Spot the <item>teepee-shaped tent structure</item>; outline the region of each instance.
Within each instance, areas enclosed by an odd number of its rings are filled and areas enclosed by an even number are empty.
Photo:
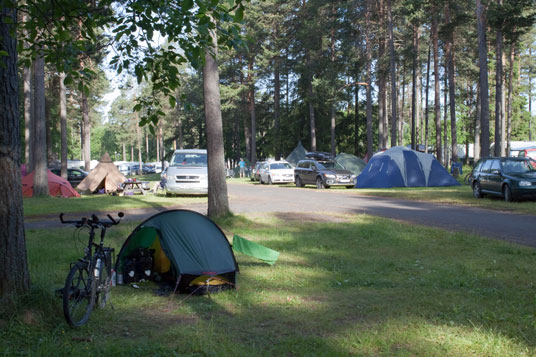
[[[124,175],[115,166],[108,153],[105,153],[99,161],[99,163],[77,187],[81,191],[86,191],[93,192],[104,188],[106,192],[115,192],[120,184],[122,184],[126,179]]]

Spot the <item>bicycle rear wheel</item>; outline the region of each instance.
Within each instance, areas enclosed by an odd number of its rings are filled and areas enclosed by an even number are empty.
[[[88,321],[95,303],[96,289],[96,284],[95,279],[91,278],[89,274],[88,267],[86,263],[79,262],[73,265],[66,280],[65,286],[63,290],[63,307],[65,318],[70,325],[75,327],[83,325]]]

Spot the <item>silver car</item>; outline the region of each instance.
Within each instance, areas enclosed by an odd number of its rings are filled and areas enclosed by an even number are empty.
[[[268,183],[268,184],[279,183],[294,183],[294,170],[288,162],[284,161],[268,161],[262,165],[259,171],[259,180],[261,184]]]
[[[202,149],[181,149],[175,151],[172,157],[168,168],[161,174],[164,182],[164,188],[167,196],[174,194],[197,194],[204,195],[208,194],[207,150]]]

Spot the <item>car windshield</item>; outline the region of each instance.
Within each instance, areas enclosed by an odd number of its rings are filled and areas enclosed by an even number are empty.
[[[270,164],[270,170],[279,169],[291,169],[291,168],[290,164],[286,163],[274,163]]]
[[[506,173],[517,173],[536,172],[536,170],[533,166],[532,164],[535,164],[534,160],[521,161],[521,160],[517,161],[511,160],[507,160],[502,163],[503,167],[503,171]]]
[[[207,154],[201,153],[178,153],[174,155],[170,166],[175,167],[207,167]]]
[[[318,163],[320,168],[331,169],[344,169],[340,164],[335,161],[323,161]]]

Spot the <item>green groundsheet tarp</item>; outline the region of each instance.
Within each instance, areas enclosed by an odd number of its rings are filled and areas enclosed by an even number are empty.
[[[233,250],[259,259],[269,264],[273,265],[277,260],[279,256],[279,252],[263,246],[257,243],[248,240],[237,235],[234,235],[233,240]]]

